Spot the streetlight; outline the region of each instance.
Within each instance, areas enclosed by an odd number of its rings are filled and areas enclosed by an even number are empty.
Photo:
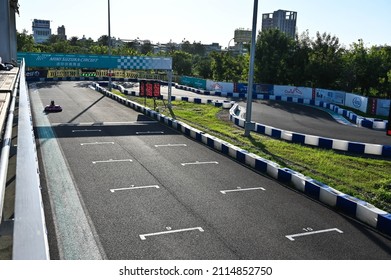
[[[108,0],[108,50],[109,60],[112,53],[111,52],[111,35],[110,18],[110,0]],[[112,73],[112,69],[110,67],[108,70],[109,79],[108,88],[110,92],[112,88],[112,76],[111,78]]]
[[[229,49],[231,41],[235,39],[236,38],[233,38],[229,40],[228,45],[227,51],[229,52]]]
[[[251,121],[252,99],[253,84],[254,68],[255,49],[256,41],[256,28],[257,24],[258,4],[258,0],[254,0],[253,18],[252,33],[250,52],[249,77],[248,75],[248,77],[247,100],[245,126],[245,131],[244,136],[248,137],[249,135],[250,137],[250,131],[254,129],[254,125]]]

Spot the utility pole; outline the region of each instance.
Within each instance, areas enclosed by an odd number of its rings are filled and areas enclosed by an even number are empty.
[[[251,43],[250,50],[250,54],[249,75],[248,80],[247,97],[245,127],[245,131],[244,136],[248,137],[250,136],[250,132],[254,127],[254,123],[251,122],[252,100],[253,85],[254,67],[254,63],[256,43],[256,28],[257,24],[258,6],[258,0],[254,0],[253,18],[252,33]]]
[[[108,54],[110,59],[112,53],[111,46],[111,34],[110,17],[110,0],[108,0]],[[108,90],[111,91],[112,87],[112,69],[110,68],[108,69],[109,81],[108,86]]]

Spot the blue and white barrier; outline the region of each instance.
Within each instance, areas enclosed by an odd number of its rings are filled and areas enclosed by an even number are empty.
[[[253,94],[253,99],[268,100],[283,101],[287,102],[291,102],[309,105],[315,106],[331,110],[338,114],[351,120],[356,125],[372,129],[381,130],[386,130],[387,125],[389,121],[379,119],[367,118],[360,116],[348,110],[343,109],[336,105],[322,101],[317,101],[312,99],[308,99],[293,97],[271,95],[257,94]],[[176,85],[176,88],[200,94],[220,96],[234,98],[238,98],[242,99],[246,98],[247,94],[243,93],[217,92],[202,90],[186,86],[180,85]]]
[[[387,145],[372,144],[368,143],[352,142],[344,140],[323,137],[312,135],[308,135],[290,131],[288,131],[258,123],[255,123],[255,127],[253,131],[257,133],[262,134],[278,139],[282,139],[294,143],[309,145],[325,149],[331,149],[335,150],[361,154],[382,156],[387,157],[391,157],[391,146]],[[239,116],[240,107],[237,103],[230,109],[230,120],[239,126],[244,128],[244,124],[245,120]]]
[[[215,137],[194,128],[184,123],[154,111],[141,105],[118,96],[110,92],[94,83],[94,89],[115,100],[129,107],[163,123],[204,144],[248,166],[261,173],[265,174],[286,185],[291,186],[304,193],[308,196],[340,211],[386,234],[391,236],[391,214],[380,209],[366,202],[347,195],[309,177],[290,169],[282,167],[276,163],[258,156]],[[235,108],[231,108],[231,112],[235,110]]]
[[[171,101],[182,101],[194,103],[199,104],[212,104],[216,107],[221,107],[225,109],[229,109],[233,106],[234,102],[227,100],[222,101],[222,100],[207,99],[194,97],[175,96],[171,95]],[[115,84],[113,84],[113,88],[117,89],[118,90],[122,93],[126,95],[135,96],[139,96],[139,92],[127,90],[123,86]],[[169,98],[166,96],[162,95],[163,100],[167,100]]]

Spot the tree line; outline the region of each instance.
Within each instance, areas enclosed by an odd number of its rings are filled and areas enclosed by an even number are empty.
[[[256,44],[255,57],[255,72],[254,81],[258,83],[303,86],[339,90],[359,93],[366,96],[374,96],[384,98],[391,98],[391,45],[365,47],[364,41],[360,39],[347,47],[340,45],[338,37],[325,33],[317,33],[315,38],[310,38],[308,31],[293,39],[276,29],[259,33]],[[152,44],[148,42],[140,44],[135,41],[122,44],[117,44],[112,47],[112,54],[135,56],[141,55],[156,56],[168,56],[173,58],[173,70],[175,74],[192,76],[220,81],[237,82],[246,82],[248,78],[249,54],[239,54],[230,50],[207,52],[205,46],[200,43],[184,41],[180,46],[169,42],[164,51],[155,52]],[[32,36],[23,31],[17,34],[18,51],[23,52],[69,53],[92,54],[108,54],[108,35],[103,35],[96,41],[91,39],[72,37],[68,40],[62,40],[56,35],[52,35],[46,43],[36,44]]]

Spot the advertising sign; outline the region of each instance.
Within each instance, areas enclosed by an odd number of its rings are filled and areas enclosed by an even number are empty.
[[[180,84],[183,85],[184,85],[199,89],[206,89],[206,81],[205,79],[201,79],[192,77],[185,76],[181,76],[180,79]]]
[[[72,77],[79,77],[81,76],[81,72],[80,69],[58,69],[54,70],[48,70],[47,73],[47,78],[55,78]]]
[[[368,99],[369,98],[358,95],[350,93],[346,93],[345,98],[345,106],[359,110],[365,113],[366,113],[367,109],[368,101]]]
[[[223,92],[234,92],[234,85],[233,83],[223,82],[218,82],[210,80],[207,80],[206,83],[206,90],[212,91]]]
[[[46,78],[47,76],[48,70],[32,70],[30,71],[26,71],[25,76],[27,81],[37,81],[41,78]]]
[[[129,69],[148,70],[152,69],[167,70],[172,70],[172,58],[160,57],[149,57],[127,56],[90,55],[72,54],[35,53],[20,52],[18,55],[18,59],[24,58],[27,67],[46,67],[57,68],[61,67],[66,68],[83,68],[106,69]]]
[[[274,86],[273,85],[263,84],[253,84],[253,94],[267,94],[272,95],[273,93]],[[235,83],[234,86],[234,92],[237,93],[247,93],[247,89],[248,87],[246,83]]]
[[[339,105],[344,105],[345,97],[345,92],[339,91],[330,90],[324,89],[320,89],[316,88],[315,91],[316,92],[315,96],[315,100],[319,101],[323,101],[329,103],[331,103]]]
[[[275,85],[274,88],[274,95],[278,96],[282,96],[299,98],[308,99],[312,99],[312,88],[302,87],[289,86],[285,86]]]
[[[391,101],[386,99],[377,99],[376,106],[376,115],[383,116],[388,116],[390,109],[390,105]]]

